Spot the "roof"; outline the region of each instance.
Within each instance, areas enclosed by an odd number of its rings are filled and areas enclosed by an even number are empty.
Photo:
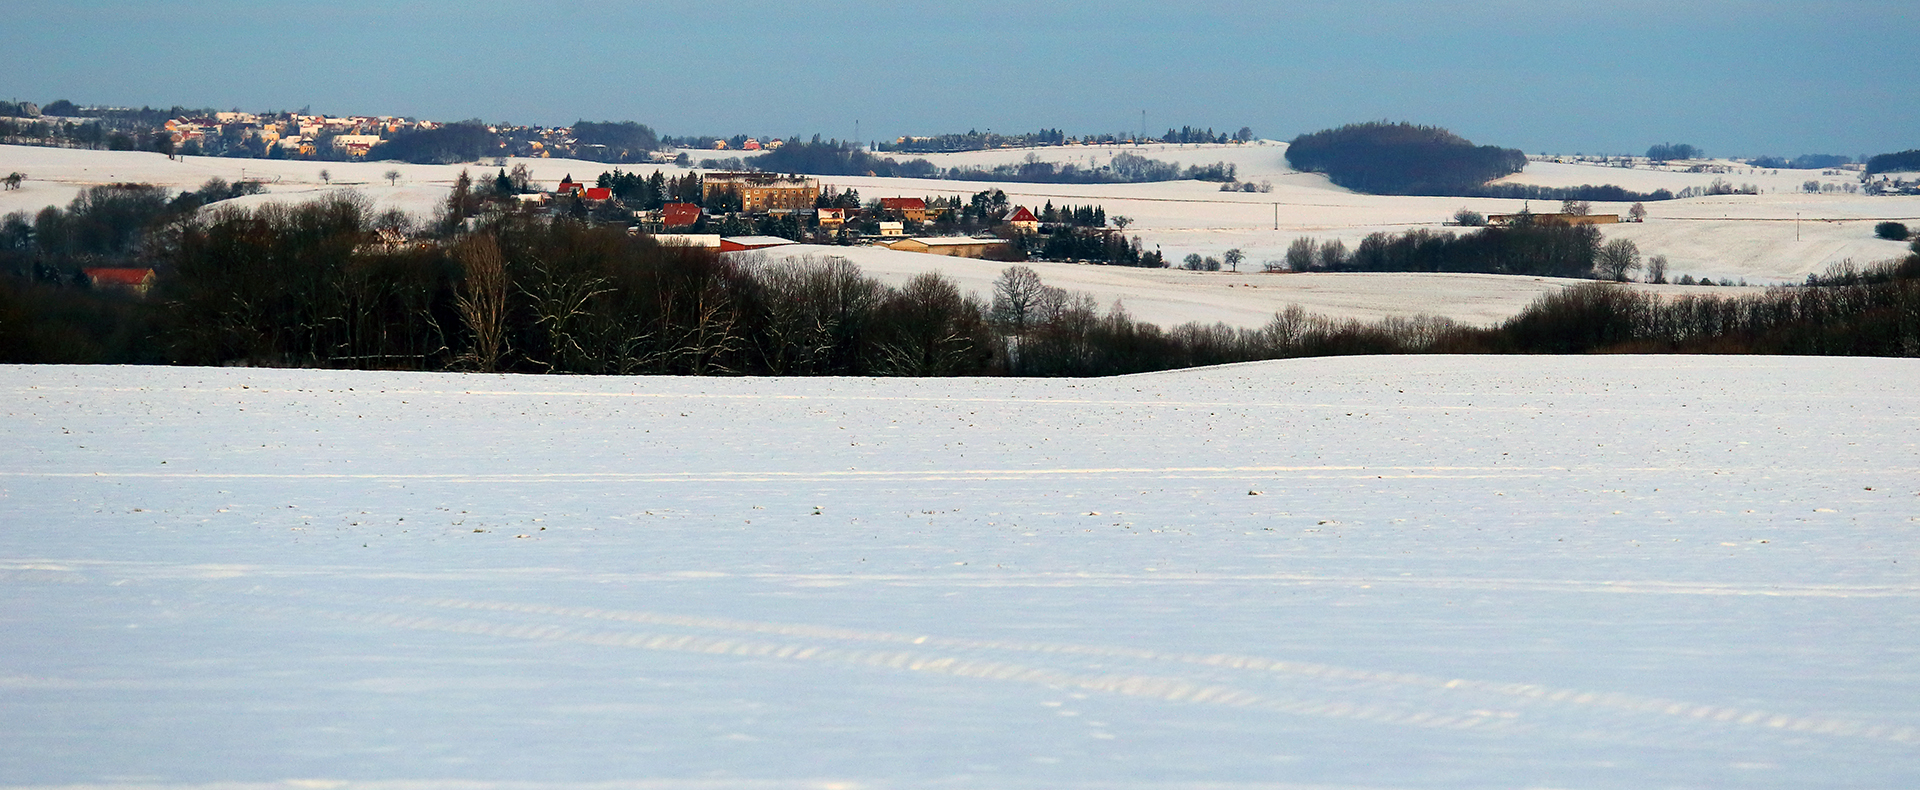
[[[722,246],[736,246],[749,249],[786,245],[797,243],[791,240],[779,237],[765,236],[744,236],[740,237],[723,237]]]
[[[901,210],[918,209],[923,210],[927,207],[923,198],[881,198],[883,208],[889,210]]]
[[[1029,209],[1023,206],[1018,206],[1007,218],[1006,222],[1028,222],[1037,223],[1038,219]]]
[[[924,244],[930,247],[947,246],[964,246],[1002,244],[1003,240],[996,238],[980,238],[960,236],[952,236],[948,237],[913,237],[909,240]]]
[[[701,207],[690,203],[670,203],[664,205],[662,209],[662,217],[664,224],[670,227],[676,227],[692,225],[698,220],[702,212]]]
[[[96,285],[136,286],[145,284],[154,274],[154,269],[148,268],[95,267],[83,269],[83,273]]]
[[[590,187],[585,189],[584,194],[585,198],[589,200],[609,200],[612,196],[610,188],[598,187]]]

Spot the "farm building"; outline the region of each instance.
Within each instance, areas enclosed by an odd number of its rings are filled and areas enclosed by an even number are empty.
[[[899,240],[885,245],[890,249],[898,251],[913,252],[969,258],[983,258],[989,250],[1004,243],[1001,239],[964,237],[914,237]]]

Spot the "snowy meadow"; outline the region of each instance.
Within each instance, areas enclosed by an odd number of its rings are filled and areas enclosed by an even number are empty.
[[[1920,367],[1912,359],[1432,356],[1296,360],[1093,380],[541,377],[192,368],[0,367],[0,591],[0,785],[15,787],[1141,788],[1368,787],[1898,787],[1920,782],[1920,484]]]

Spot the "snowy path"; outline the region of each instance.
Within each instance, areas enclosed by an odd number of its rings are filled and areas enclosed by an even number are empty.
[[[1920,539],[1920,366],[1908,360],[1426,357],[1292,361],[1100,380],[951,380],[568,378],[142,368],[0,368],[0,585],[10,603],[0,613],[0,785],[110,787],[371,787],[1794,787],[1907,786],[1920,778]]]

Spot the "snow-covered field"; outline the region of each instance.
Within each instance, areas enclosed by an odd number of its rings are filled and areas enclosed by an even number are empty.
[[[1287,361],[1098,380],[930,380],[587,378],[113,367],[0,367],[0,785],[75,787],[1049,788],[1914,787],[1920,780],[1920,365],[1910,359],[1389,357]]]
[[[1474,289],[1492,280],[1399,276],[1390,284],[1362,278],[1289,275],[1243,276],[1284,257],[1285,248],[1300,236],[1344,241],[1350,249],[1369,233],[1441,228],[1463,206],[1489,214],[1519,211],[1523,200],[1364,196],[1332,185],[1322,176],[1293,171],[1284,164],[1285,145],[1267,141],[1248,145],[1080,146],[928,156],[941,166],[1002,164],[1032,157],[1098,166],[1122,151],[1187,165],[1232,162],[1243,181],[1272,183],[1269,193],[1225,193],[1204,182],[1109,185],[1038,185],[863,177],[822,177],[823,186],[857,189],[863,197],[969,195],[989,187],[1005,190],[1013,202],[1032,206],[1094,203],[1135,220],[1128,232],[1176,262],[1192,253],[1215,257],[1234,247],[1247,254],[1240,278],[1193,273],[1073,272],[1056,285],[1090,292],[1104,305],[1120,299],[1141,314],[1254,326],[1265,322],[1279,293],[1316,312],[1357,317],[1427,313],[1486,323],[1509,317],[1550,284],[1506,283],[1484,293]],[[1742,171],[1721,175],[1537,161],[1508,181],[1555,186],[1616,183],[1636,190],[1705,186],[1716,178],[1761,186],[1760,195],[1705,197],[1650,203],[1647,223],[1603,227],[1606,236],[1632,238],[1646,255],[1667,255],[1671,274],[1767,283],[1794,282],[1842,261],[1866,264],[1901,256],[1905,245],[1875,238],[1871,226],[1888,219],[1920,223],[1920,198],[1799,193],[1804,180],[1846,183],[1851,176],[1821,176],[1818,171]],[[269,193],[240,199],[242,205],[311,198],[331,190],[353,189],[371,198],[378,210],[397,208],[424,218],[436,212],[461,169],[478,176],[494,172],[492,165],[454,166],[165,157],[154,153],[83,151],[0,145],[0,172],[23,171],[28,177],[22,190],[0,192],[0,213],[64,204],[87,185],[131,181],[188,189],[212,177],[264,179]],[[888,274],[968,267],[926,255],[863,250],[857,262]],[[612,166],[575,160],[514,159],[530,168],[537,183],[550,187],[567,175],[588,182]],[[1600,202],[1595,212],[1625,214],[1630,206]],[[688,151],[696,159],[735,156],[741,152]],[[623,166],[651,173],[653,165]]]

